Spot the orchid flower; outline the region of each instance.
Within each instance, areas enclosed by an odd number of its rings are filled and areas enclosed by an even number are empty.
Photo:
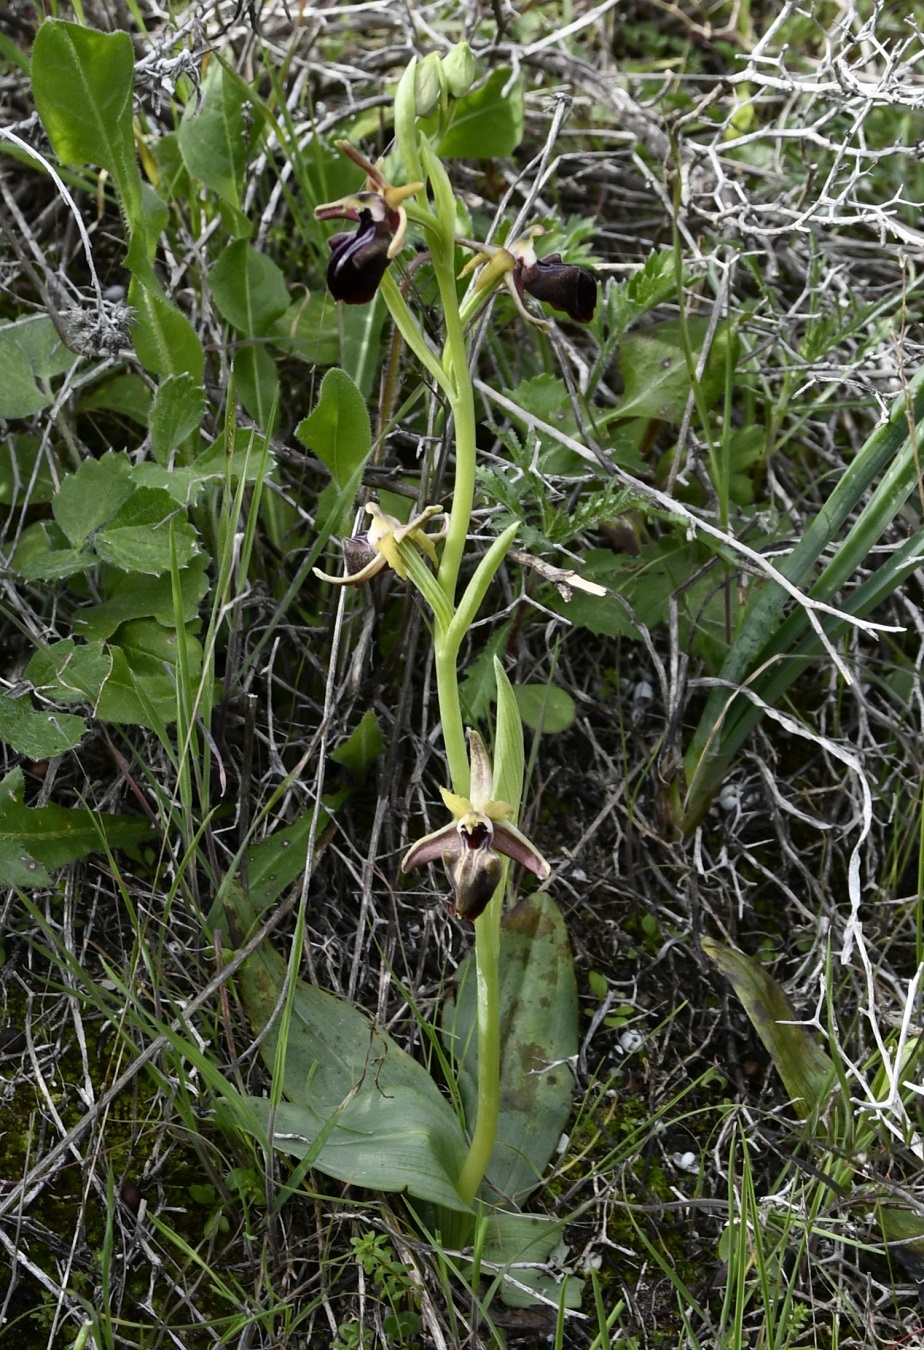
[[[428,534],[424,527],[434,516],[443,515],[443,508],[438,505],[430,505],[406,523],[382,511],[378,503],[371,501],[366,504],[365,510],[373,519],[367,534],[345,538],[342,543],[347,571],[345,575],[335,576],[313,567],[313,573],[320,579],[336,585],[359,585],[370,579],[389,566],[405,581],[408,575],[406,566],[400,555],[399,544],[407,539],[436,565],[437,561],[435,542],[442,538],[445,528],[437,534]]]
[[[389,263],[403,247],[407,225],[407,217],[403,202],[418,192],[424,184],[416,182],[400,187],[393,186],[383,176],[380,165],[373,165],[348,142],[340,141],[336,146],[367,174],[364,191],[315,207],[315,217],[320,220],[345,219],[359,222],[356,231],[333,235],[328,241],[332,252],[327,271],[327,286],[333,298],[349,304],[367,303],[373,298]]]
[[[550,325],[530,314],[524,304],[524,291],[568,315],[573,321],[587,323],[593,318],[597,297],[597,283],[593,272],[582,266],[563,262],[561,254],[554,253],[540,259],[535,252],[532,239],[546,232],[538,225],[505,247],[461,239],[457,242],[479,251],[463,270],[462,275],[482,264],[484,268],[475,286],[478,291],[487,291],[502,283],[506,287],[521,315],[534,326],[547,329]]]
[[[514,810],[508,803],[493,799],[493,774],[487,752],[478,733],[470,729],[469,736],[471,797],[463,797],[443,788],[439,789],[444,802],[454,819],[451,823],[417,841],[406,853],[401,864],[402,872],[440,859],[443,863],[452,888],[454,911],[461,917],[475,921],[486,908],[502,876],[502,855],[524,866],[543,881],[551,874],[549,865],[532,843],[508,820]]]

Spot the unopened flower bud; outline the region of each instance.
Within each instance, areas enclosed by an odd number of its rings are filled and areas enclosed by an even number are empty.
[[[427,117],[439,106],[444,78],[439,55],[434,51],[417,63],[414,73],[414,94],[416,114],[421,117]]]
[[[461,40],[442,60],[442,74],[451,98],[460,99],[470,90],[475,78],[475,66],[473,54],[467,42]]]

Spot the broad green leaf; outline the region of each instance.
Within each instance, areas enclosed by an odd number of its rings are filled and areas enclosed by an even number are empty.
[[[683,417],[691,389],[691,379],[683,343],[683,333],[680,321],[669,321],[644,332],[625,335],[620,346],[620,361],[625,389],[615,414],[620,418],[639,417],[678,423]],[[723,321],[716,329],[700,384],[705,405],[710,407],[721,394],[725,382],[730,343],[736,343],[736,325],[731,321]],[[704,318],[693,318],[686,323],[693,365],[695,369],[709,328],[709,321]],[[734,367],[734,351],[730,358]]]
[[[349,769],[360,781],[364,780],[370,764],[384,750],[384,742],[378,720],[374,712],[368,709],[347,740],[331,753],[330,758]]]
[[[511,156],[522,140],[524,127],[524,84],[522,75],[516,74],[508,67],[500,67],[491,73],[483,85],[459,100],[451,126],[440,142],[439,153],[441,157],[461,156],[470,159]]]
[[[134,52],[131,39],[126,32],[104,33],[72,23],[49,19],[42,24],[34,42],[32,58],[32,85],[37,109],[56,154],[63,164],[91,163],[107,169],[114,178],[131,228],[138,228],[141,218],[141,179],[135,153],[132,119]]]
[[[38,648],[27,664],[25,676],[37,690],[59,701],[71,703],[96,703],[101,689],[112,672],[113,662],[113,650],[98,642],[77,645],[72,638]]]
[[[199,552],[198,535],[168,492],[156,488],[140,487],[135,490],[115,516],[95,536],[94,544],[99,557],[105,561],[124,570],[156,575],[169,571],[173,564],[183,568]]]
[[[91,812],[81,808],[67,808],[52,803],[36,808],[27,808],[23,802],[23,778],[21,770],[15,769],[0,784],[0,872],[4,872],[9,858],[22,864],[22,855],[27,854],[49,869],[54,869],[96,851],[146,842],[152,838],[152,826],[143,818]],[[37,877],[30,884],[48,884]]]
[[[889,1254],[897,1259],[907,1274],[920,1288],[924,1280],[924,1217],[910,1208],[902,1208],[889,1196],[876,1203],[874,1212],[885,1240],[889,1245]]]
[[[56,521],[72,545],[79,550],[96,530],[115,517],[134,490],[131,480],[131,466],[126,456],[108,453],[97,460],[85,459],[75,471],[64,478],[52,504],[53,513]]]
[[[314,409],[296,428],[296,435],[303,445],[318,456],[330,471],[338,488],[342,489],[363,465],[371,449],[371,428],[366,404],[352,379],[342,370],[335,368],[327,372],[322,382],[318,401]]]
[[[284,1102],[276,1109],[274,1143],[279,1150],[301,1157],[311,1156],[314,1168],[343,1181],[375,1191],[406,1192],[418,1199],[456,1211],[470,1212],[454,1186],[465,1154],[465,1142],[456,1115],[429,1074],[363,1012],[328,993],[300,981],[295,988],[285,1056]],[[261,1054],[269,1068],[274,1066],[279,1028],[278,1008],[287,976],[286,964],[267,942],[243,966],[238,977],[240,991],[253,1027],[260,1035]],[[238,888],[229,893],[229,923],[243,933],[249,928],[253,909]],[[271,1121],[271,1103],[256,1098],[248,1100],[267,1131]]]
[[[271,326],[270,333],[275,347],[311,365],[322,366],[335,366],[339,361],[341,348],[338,321],[338,306],[331,305],[325,291],[319,291],[297,301]]]
[[[258,914],[274,902],[304,872],[315,811],[307,811],[292,825],[275,830],[265,839],[251,846],[247,853],[247,885],[249,898]],[[327,810],[322,807],[319,812],[317,828],[318,833],[324,830],[330,818]]]
[[[33,709],[27,699],[17,699],[3,693],[0,697],[0,739],[8,744],[15,752],[33,760],[42,760],[59,755],[77,746],[86,732],[86,723],[82,717],[60,712],[37,711]]]
[[[177,720],[177,677],[175,669],[165,668],[165,660],[149,655],[143,651],[123,651],[122,647],[113,644],[108,647],[112,660],[112,669],[100,691],[95,714],[102,720],[118,724],[139,725],[162,735],[164,728]],[[186,642],[192,678],[196,679],[201,669],[201,648],[195,638],[181,630],[179,634],[165,635],[165,647],[167,637],[173,637],[173,645],[165,656],[175,662],[178,655],[178,643],[181,639]]]
[[[342,306],[340,318],[341,347],[340,364],[343,370],[351,376],[363,396],[367,399],[372,393],[378,373],[385,354],[382,339],[382,331],[387,312],[384,300],[377,292],[371,304],[355,306]]]
[[[151,448],[154,459],[161,465],[166,465],[172,452],[200,427],[205,411],[206,402],[204,388],[187,372],[166,378],[159,386],[150,409]]]
[[[751,1022],[779,1072],[795,1110],[803,1119],[815,1114],[824,1107],[835,1083],[835,1066],[815,1035],[804,1026],[800,1025],[790,1001],[778,983],[753,958],[705,937],[701,944],[707,956],[731,983]]]
[[[151,617],[168,629],[175,627],[173,579],[171,574],[154,576],[102,566],[99,589],[104,597],[100,603],[78,611],[73,620],[74,634],[89,640],[105,640],[111,637],[121,625],[132,620]],[[188,624],[196,618],[199,603],[207,592],[209,584],[208,571],[209,561],[203,552],[178,572],[181,621]]]
[[[245,410],[254,423],[262,429],[272,432],[278,415],[279,378],[276,365],[265,346],[258,344],[243,344],[238,348],[234,363],[235,386]]]
[[[47,381],[74,365],[77,359],[61,342],[48,316],[39,316],[0,327],[0,417],[11,419],[28,417],[49,405],[53,396]]]
[[[161,673],[166,665],[175,667],[181,664],[181,647],[185,648],[183,663],[187,668],[192,679],[196,679],[201,672],[202,664],[201,646],[193,633],[186,628],[167,628],[151,619],[136,619],[128,622],[121,627],[117,635],[118,644],[133,672],[139,667],[147,676],[149,665]]]
[[[222,252],[209,272],[209,284],[216,307],[223,318],[244,335],[254,337],[266,334],[273,324],[289,307],[290,299],[283,272],[270,258],[242,238],[229,244]]]
[[[214,60],[207,70],[199,99],[190,101],[178,132],[178,143],[183,160],[190,174],[208,187],[233,210],[235,233],[244,234],[249,230],[249,224],[241,213],[241,183],[248,156],[248,138],[244,112],[247,95],[245,89],[226,72],[220,62]]]
[[[560,733],[569,729],[575,720],[576,712],[573,698],[562,688],[545,684],[516,685],[514,691],[521,719],[524,725],[542,734]]]
[[[508,1307],[533,1307],[537,1301],[529,1291],[539,1294],[558,1305],[562,1298],[561,1280],[549,1269],[551,1263],[560,1268],[567,1251],[562,1240],[563,1229],[570,1216],[558,1219],[552,1216],[519,1213],[497,1209],[484,1215],[484,1243],[481,1253],[482,1263],[509,1269],[510,1277],[502,1280],[501,1299]],[[564,1307],[575,1308],[580,1306],[582,1281],[566,1275],[565,1280]]]
[[[558,907],[547,893],[539,892],[520,901],[502,920],[499,966],[501,985],[501,1100],[498,1136],[486,1176],[492,1189],[483,1194],[500,1193],[520,1204],[541,1180],[570,1114],[575,1081],[569,1063],[578,1051],[577,991],[567,933]],[[458,971],[455,997],[445,1003],[442,1018],[443,1039],[459,1067],[459,1081],[466,1118],[471,1127],[477,1109],[477,982],[473,956],[467,957]]]
[[[143,284],[134,276],[129,289],[129,301],[136,313],[132,334],[133,344],[138,358],[147,369],[163,377],[189,372],[197,383],[201,383],[204,366],[204,355],[200,341],[188,319],[152,287]]]
[[[48,455],[44,439],[32,434],[15,434],[11,428],[0,445],[0,503],[7,505],[28,503],[32,506],[49,502],[58,488],[51,470],[56,460]]]
[[[66,549],[49,550],[22,563],[19,569],[24,578],[31,581],[47,581],[60,580],[86,571],[95,565],[96,559],[93,554],[65,548]]]
[[[52,401],[52,391],[40,389],[35,380],[30,362],[25,352],[13,342],[8,340],[0,332],[0,417],[5,419],[28,418],[48,406]]]
[[[149,388],[139,375],[133,373],[118,375],[95,386],[80,397],[79,410],[105,409],[129,418],[143,427],[148,427],[152,400]]]

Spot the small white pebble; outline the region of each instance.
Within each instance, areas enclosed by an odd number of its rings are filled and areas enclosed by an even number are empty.
[[[562,1156],[566,1151],[570,1144],[570,1136],[567,1134],[562,1134],[557,1145],[557,1153]]]

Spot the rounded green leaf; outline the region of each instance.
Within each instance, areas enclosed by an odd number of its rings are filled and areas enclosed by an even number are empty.
[[[290,298],[283,273],[275,263],[245,240],[237,239],[225,248],[209,272],[209,283],[214,301],[219,313],[241,333],[248,336],[264,335],[276,319],[288,310]]]
[[[347,485],[355,472],[361,468],[371,449],[371,426],[365,402],[354,381],[342,370],[335,368],[327,372],[322,382],[319,398],[315,408],[297,427],[296,435],[303,445],[319,457],[330,471],[338,487],[342,489]]]

